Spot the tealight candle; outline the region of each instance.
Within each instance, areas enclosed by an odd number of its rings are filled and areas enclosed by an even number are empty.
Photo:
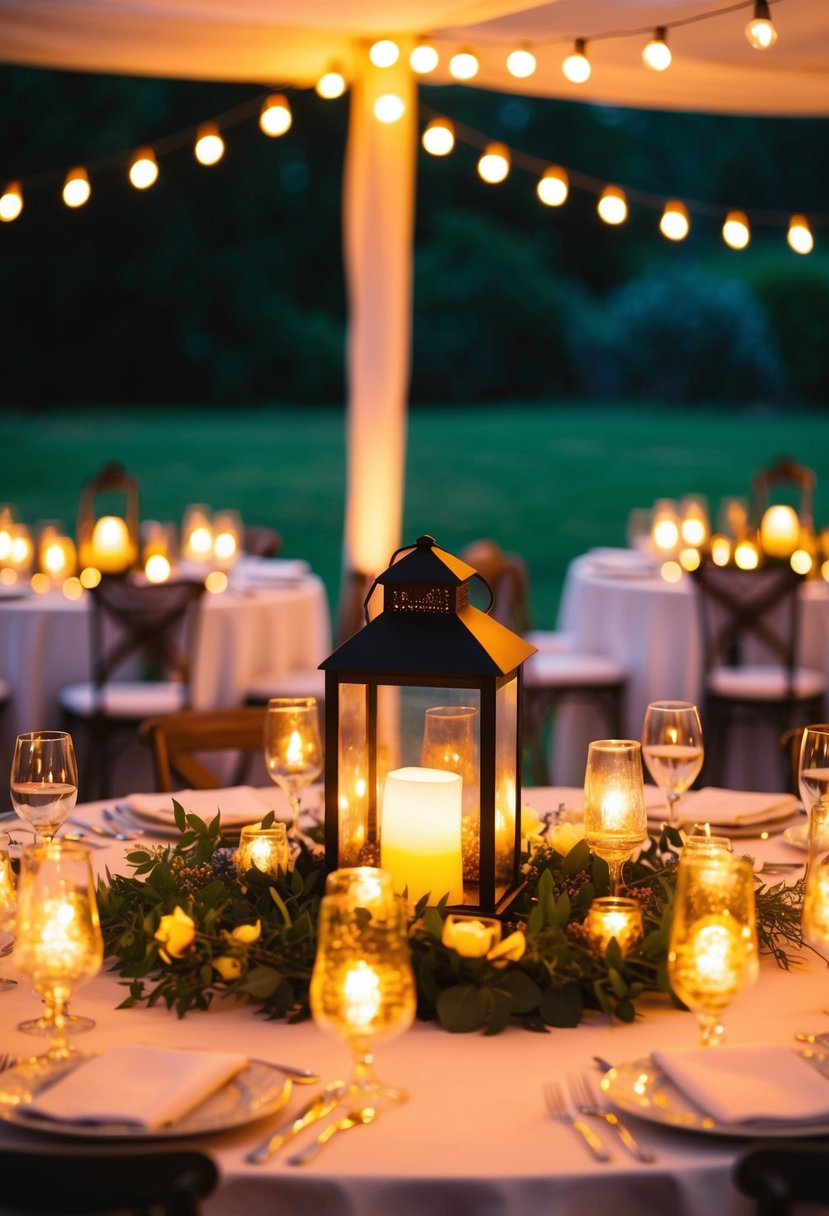
[[[501,923],[497,919],[468,916],[461,914],[450,914],[445,918],[442,935],[442,945],[453,949],[463,957],[472,958],[484,957],[501,939]]]
[[[589,847],[608,862],[613,890],[617,888],[621,875],[621,865],[646,838],[647,828],[640,742],[632,740],[602,740],[590,742],[585,777],[584,810],[585,838]]]
[[[62,584],[64,580],[74,574],[76,562],[76,552],[74,543],[70,537],[59,534],[53,526],[47,526],[39,537],[39,565],[41,570],[48,578],[53,585]]]
[[[199,504],[193,504],[186,509],[182,529],[182,556],[189,561],[205,564],[213,558],[213,530],[207,507]]]
[[[11,524],[9,531],[10,537],[9,552],[6,561],[7,567],[19,576],[27,576],[31,569],[34,551],[29,529],[24,524]]]
[[[768,507],[762,518],[760,528],[760,545],[767,556],[788,559],[799,545],[801,532],[801,525],[797,513],[791,506],[779,504]]]
[[[427,768],[407,767],[389,772],[385,779],[381,835],[381,866],[391,873],[395,889],[400,892],[407,888],[409,899],[414,903],[430,892],[434,903],[448,893],[449,903],[460,904],[463,900],[462,857],[462,779],[458,774]]]
[[[241,878],[253,868],[268,876],[276,878],[280,870],[287,871],[289,861],[289,850],[286,825],[282,823],[274,823],[270,828],[262,828],[261,824],[245,825],[241,830],[239,847],[236,856],[236,864],[237,872]]]
[[[242,530],[241,519],[238,512],[229,510],[216,513],[213,522],[213,553],[218,564],[223,568],[228,568],[236,561],[239,556],[242,545]]]
[[[653,546],[658,555],[667,556],[673,553],[677,547],[680,539],[680,524],[676,506],[672,499],[659,500],[654,504],[651,533]]]
[[[132,548],[126,521],[121,516],[105,515],[97,519],[93,528],[91,542],[91,564],[103,573],[107,574],[122,573],[130,566],[132,559]]]
[[[590,906],[586,920],[586,931],[593,942],[603,955],[611,941],[615,938],[623,955],[628,953],[643,936],[643,923],[641,906],[637,900],[617,897],[594,898]]]

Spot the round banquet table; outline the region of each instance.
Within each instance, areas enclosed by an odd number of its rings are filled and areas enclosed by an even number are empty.
[[[310,1096],[310,1088],[295,1087],[288,1109],[250,1126],[192,1141],[215,1158],[221,1170],[220,1186],[205,1206],[206,1216],[451,1216],[582,1216],[589,1212],[613,1211],[614,1216],[646,1216],[669,1211],[675,1216],[750,1216],[754,1207],[734,1190],[729,1175],[743,1141],[668,1128],[627,1116],[636,1137],[657,1156],[654,1164],[639,1164],[601,1125],[595,1124],[613,1153],[609,1164],[596,1163],[572,1130],[545,1117],[540,1083],[582,1070],[598,1078],[594,1054],[617,1063],[644,1057],[657,1046],[693,1046],[698,1038],[695,1018],[655,997],[641,1005],[641,1015],[633,1025],[616,1024],[592,1012],[578,1028],[535,1034],[513,1027],[498,1036],[451,1035],[430,1024],[417,1024],[401,1038],[377,1045],[378,1075],[409,1090],[408,1104],[383,1114],[374,1125],[335,1139],[311,1166],[292,1168],[281,1152],[264,1165],[246,1165],[245,1153]],[[182,1021],[162,1007],[115,1009],[126,994],[117,977],[105,971],[71,998],[72,1010],[95,1017],[96,1027],[76,1041],[82,1050],[96,1053],[126,1042],[185,1048],[243,1050],[252,1057],[313,1068],[326,1080],[341,1076],[349,1068],[346,1047],[308,1022],[293,1026],[264,1020],[250,1007],[219,1001],[207,1012],[190,1012]],[[825,965],[811,954],[789,973],[764,958],[758,983],[735,1000],[725,1017],[731,1045],[793,1044],[794,1029],[829,1030],[829,984]],[[29,1054],[43,1045],[16,1030],[17,1022],[37,1011],[38,1001],[23,979],[16,989],[0,995],[0,1041],[7,1052]],[[743,849],[771,858],[800,861],[804,856],[777,836],[768,842],[743,842]],[[527,800],[540,810],[573,800],[574,790],[527,790]],[[94,851],[95,869],[123,869],[126,845],[115,843]],[[0,1123],[0,1143],[36,1142],[35,1134]],[[97,821],[102,803],[79,807],[80,816]],[[307,1132],[294,1147],[311,1139]]]
[[[251,681],[263,673],[316,667],[330,651],[330,618],[324,585],[316,575],[308,573],[270,585],[229,590],[204,596],[193,660],[191,689],[194,708],[230,707],[240,704]],[[89,597],[68,601],[59,591],[0,601],[0,676],[8,682],[13,692],[2,722],[3,754],[11,755],[15,736],[22,731],[59,726],[58,692],[68,684],[90,679]]]
[[[567,569],[557,626],[572,635],[576,648],[606,655],[620,663],[628,672],[623,712],[623,734],[638,740],[648,702],[659,699],[679,699],[700,703],[703,660],[700,620],[695,584],[686,573],[675,584],[664,581],[656,571],[650,577],[625,568],[621,560],[615,570],[589,552],[574,560]],[[557,716],[553,742],[552,779],[560,784],[581,782],[589,740],[605,735],[607,727],[593,710],[564,707]],[[822,580],[805,582],[800,589],[799,664],[823,671],[829,680],[829,584]],[[781,765],[775,764],[779,743],[772,733],[768,740],[740,739],[735,732],[733,754],[729,759],[729,785],[746,789],[771,789],[777,787]]]

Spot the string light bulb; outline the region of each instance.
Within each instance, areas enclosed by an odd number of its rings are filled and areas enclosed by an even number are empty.
[[[483,153],[478,162],[478,172],[481,179],[489,184],[498,184],[506,179],[510,170],[510,152],[508,147],[502,143],[490,143],[485,148]]]
[[[745,35],[752,48],[758,50],[765,50],[771,48],[777,41],[777,32],[771,19],[768,0],[755,0],[753,16],[745,28]]]
[[[668,239],[674,241],[681,241],[687,236],[690,230],[690,223],[688,211],[684,204],[678,200],[669,200],[665,205],[659,224],[660,231]]]
[[[213,166],[224,156],[225,146],[216,123],[203,123],[198,128],[194,151],[197,161],[204,166]]]
[[[374,43],[369,50],[369,59],[376,67],[383,68],[391,67],[398,62],[400,55],[400,49],[397,43],[390,39],[383,39]]]
[[[562,205],[567,199],[569,192],[569,180],[566,170],[559,166],[554,165],[547,168],[537,183],[536,192],[541,202],[548,206],[554,207]]]
[[[725,242],[731,249],[742,250],[750,243],[750,230],[746,214],[738,210],[733,210],[728,213],[722,229],[722,235]]]
[[[388,124],[392,124],[400,120],[405,112],[405,104],[402,98],[393,92],[380,95],[375,101],[373,109],[375,117],[381,122]]]
[[[525,79],[533,75],[537,69],[537,60],[534,54],[526,47],[520,47],[510,52],[506,61],[507,70],[512,76],[518,79]]]
[[[344,76],[339,70],[334,68],[323,74],[316,83],[315,90],[320,97],[327,100],[333,100],[343,95],[346,90],[346,82]]]
[[[453,123],[449,119],[439,117],[431,120],[423,131],[422,144],[425,150],[434,156],[445,156],[453,151],[455,144],[455,132]]]
[[[265,135],[273,138],[283,136],[292,126],[292,114],[289,102],[283,94],[271,94],[264,99],[260,112],[259,123],[260,128]]]
[[[667,43],[667,34],[666,27],[657,27],[652,38],[644,47],[642,53],[642,58],[646,67],[655,72],[663,72],[669,67],[672,61],[672,55]]]
[[[615,226],[624,223],[627,218],[628,212],[627,200],[624,191],[618,187],[609,185],[602,192],[597,205],[598,214],[605,223]]]
[[[807,218],[803,215],[798,214],[792,216],[789,222],[787,234],[787,241],[792,250],[800,254],[807,254],[813,251],[814,245],[814,238]]]
[[[433,45],[427,42],[419,42],[412,50],[409,57],[409,62],[412,69],[417,75],[425,75],[431,73],[437,68],[439,61],[439,54]]]
[[[149,188],[157,181],[159,173],[158,165],[152,148],[143,148],[136,152],[131,160],[128,172],[129,180],[133,187],[139,190],[144,190]]]
[[[19,181],[13,181],[8,184],[0,197],[0,222],[11,222],[18,218],[23,208],[23,196]]]
[[[87,171],[84,167],[78,166],[69,171],[65,180],[62,192],[63,201],[68,207],[75,209],[84,205],[88,200],[91,194],[91,188]]]
[[[454,79],[465,81],[472,79],[477,76],[480,66],[477,58],[471,51],[463,50],[453,55],[449,62],[449,71]]]
[[[575,40],[574,49],[572,53],[563,60],[562,67],[563,74],[571,83],[580,84],[585,83],[590,77],[592,70],[591,65],[586,53],[586,40],[580,38]]]

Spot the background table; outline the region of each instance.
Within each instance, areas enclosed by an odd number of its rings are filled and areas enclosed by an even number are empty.
[[[597,1078],[594,1053],[617,1063],[645,1056],[657,1046],[693,1046],[698,1034],[694,1016],[671,1008],[656,996],[640,1005],[643,1015],[632,1025],[615,1024],[592,1012],[577,1029],[535,1034],[513,1027],[499,1036],[451,1035],[430,1024],[416,1024],[406,1035],[376,1048],[378,1075],[409,1089],[409,1104],[384,1114],[376,1124],[337,1139],[308,1168],[291,1168],[280,1153],[264,1166],[247,1166],[243,1156],[286,1113],[234,1132],[207,1137],[196,1143],[215,1157],[222,1171],[219,1189],[206,1206],[207,1216],[434,1216],[583,1216],[590,1212],[612,1211],[616,1216],[711,1216],[751,1216],[753,1206],[734,1192],[729,1174],[742,1142],[659,1127],[630,1117],[636,1135],[658,1155],[655,1164],[640,1165],[600,1127],[614,1157],[608,1165],[597,1164],[571,1130],[545,1118],[541,1092],[543,1078],[563,1080],[568,1072],[587,1069]],[[103,973],[72,997],[71,1008],[96,1018],[96,1028],[76,1041],[83,1050],[98,1051],[126,1042],[208,1049],[243,1046],[251,1056],[315,1068],[327,1079],[343,1075],[349,1066],[346,1047],[308,1022],[296,1026],[264,1021],[252,1008],[218,1001],[208,1013],[189,1013],[183,1021],[161,1007],[115,1010],[125,992],[114,975]],[[801,967],[787,973],[764,959],[758,984],[741,995],[725,1014],[731,1044],[793,1044],[794,1029],[829,1030],[827,970],[821,961],[809,954]],[[39,1040],[16,1031],[17,1021],[33,1015],[39,1003],[24,980],[15,991],[0,995],[0,1039],[4,1050],[23,1055],[41,1048]],[[803,855],[777,837],[767,842],[743,841],[740,846],[761,856],[799,860]],[[577,790],[528,790],[526,800],[539,809],[572,802]],[[94,851],[96,869],[123,867],[124,844]],[[0,1123],[0,1141],[16,1143],[32,1137]],[[308,1087],[294,1089],[289,1114],[311,1095]],[[82,815],[96,819],[101,803],[79,809]]]
[[[700,703],[703,659],[701,629],[696,589],[692,580],[686,573],[677,583],[667,583],[656,573],[650,577],[632,577],[622,569],[615,577],[594,569],[594,558],[588,553],[569,564],[559,614],[558,627],[572,634],[577,648],[610,656],[627,669],[628,677],[623,710],[624,736],[639,739],[648,702],[659,699],[679,699]],[[553,745],[552,776],[556,782],[578,783],[582,780],[589,740],[604,735],[606,728],[596,714],[581,708],[564,710],[558,715]],[[824,671],[829,679],[829,584],[821,580],[804,583],[800,590],[800,665]],[[778,743],[775,737],[758,741],[754,733],[748,748],[736,742],[728,776],[734,788],[777,789],[780,766],[775,765]],[[757,763],[764,755],[765,765]]]

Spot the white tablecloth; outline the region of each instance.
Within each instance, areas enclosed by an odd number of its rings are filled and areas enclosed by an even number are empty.
[[[701,633],[696,590],[691,578],[684,574],[678,583],[666,583],[657,573],[650,577],[629,577],[623,569],[616,578],[596,571],[589,552],[572,562],[567,571],[559,614],[559,627],[573,635],[576,647],[613,657],[629,671],[624,707],[623,730],[625,737],[639,739],[647,704],[656,699],[681,699],[699,703],[703,662]],[[607,728],[597,716],[581,708],[560,713],[554,740],[552,774],[555,782],[581,783],[589,740],[603,736]],[[824,671],[829,678],[829,585],[823,581],[805,582],[800,591],[800,664]],[[772,788],[773,766],[758,778],[757,755],[762,752],[776,757],[777,741],[773,736],[760,747],[754,742],[746,764],[736,763],[729,773],[735,788]]]
[[[418,1024],[402,1038],[377,1045],[377,1074],[409,1089],[409,1104],[384,1114],[373,1127],[352,1131],[327,1147],[315,1163],[301,1169],[288,1166],[281,1153],[264,1166],[247,1166],[243,1156],[284,1114],[238,1131],[205,1138],[197,1144],[216,1158],[222,1171],[219,1189],[206,1206],[207,1216],[456,1216],[582,1216],[591,1212],[612,1212],[617,1216],[711,1216],[750,1216],[752,1205],[734,1192],[729,1175],[741,1143],[660,1127],[630,1117],[638,1138],[657,1154],[655,1164],[640,1165],[607,1135],[614,1159],[607,1165],[597,1164],[570,1130],[545,1118],[541,1093],[543,1078],[562,1079],[569,1071],[588,1070],[597,1077],[594,1054],[618,1063],[647,1055],[655,1046],[694,1046],[698,1031],[692,1014],[671,1009],[663,999],[652,998],[633,1025],[614,1024],[592,1012],[578,1028],[539,1035],[513,1028],[496,1037],[447,1034],[431,1024]],[[96,1018],[96,1027],[77,1042],[84,1050],[101,1051],[116,1043],[135,1042],[184,1047],[234,1049],[241,1043],[251,1056],[314,1068],[326,1079],[344,1075],[349,1067],[345,1046],[307,1023],[294,1026],[264,1021],[249,1007],[218,1003],[207,1013],[189,1013],[183,1021],[163,1008],[114,1009],[126,992],[112,975],[102,974],[72,997],[72,1009]],[[725,1015],[730,1044],[793,1044],[794,1029],[828,1030],[826,967],[809,955],[802,967],[786,973],[764,959],[758,984],[739,997]],[[39,1003],[24,980],[15,991],[0,995],[0,1041],[6,1051],[29,1054],[42,1044],[16,1030],[17,1021],[35,1014]],[[569,790],[530,790],[525,799],[540,810],[573,800]],[[777,837],[755,846],[759,855],[796,861],[804,857]],[[96,868],[117,867],[126,846],[117,844],[94,853]],[[0,1140],[17,1142],[24,1134],[0,1124]],[[312,1092],[297,1087],[288,1114]],[[80,813],[95,818],[97,807],[80,808]]]

